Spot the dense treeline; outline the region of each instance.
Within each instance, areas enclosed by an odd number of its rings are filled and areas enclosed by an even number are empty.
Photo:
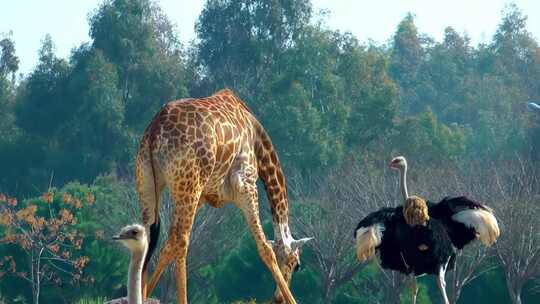
[[[533,186],[540,145],[539,117],[525,109],[526,100],[540,100],[540,46],[526,28],[526,16],[513,4],[504,9],[498,29],[489,43],[472,45],[469,38],[448,26],[441,42],[422,34],[410,13],[400,22],[389,44],[362,43],[353,35],[329,29],[323,17],[314,14],[310,0],[218,0],[208,0],[195,25],[197,37],[190,45],[181,45],[176,28],[156,2],[148,0],[105,0],[89,17],[91,41],[73,49],[69,59],[57,57],[52,36],[43,38],[38,63],[30,73],[17,78],[18,62],[16,47],[7,32],[0,37],[0,192],[26,199],[13,208],[26,208],[39,202],[42,191],[56,195],[50,204],[62,204],[61,194],[93,193],[96,203],[75,214],[87,236],[81,250],[89,259],[84,279],[69,283],[82,291],[59,295],[59,286],[51,280],[41,293],[42,301],[72,303],[82,298],[122,296],[127,257],[94,231],[109,235],[138,216],[132,180],[133,160],[141,131],[164,102],[180,98],[206,96],[223,87],[230,87],[249,105],[271,135],[291,184],[295,231],[319,237],[304,253],[304,269],[294,277],[293,291],[303,303],[389,303],[399,299],[403,281],[394,274],[380,271],[374,264],[359,265],[354,261],[351,234],[356,220],[376,207],[399,204],[397,193],[387,178],[382,164],[398,153],[406,155],[420,171],[432,170],[431,178],[416,177],[430,190],[417,189],[432,199],[457,190],[507,209],[504,201],[520,200],[534,216],[540,212],[531,202],[538,195]],[[268,299],[273,289],[271,279],[258,259],[256,251],[236,211],[202,210],[193,233],[193,242],[188,269],[190,276],[190,298],[196,303],[220,303],[249,298]],[[476,248],[464,254],[479,272],[458,278],[453,300],[468,303],[488,298],[491,303],[518,303],[519,293],[524,288],[524,302],[540,300],[534,294],[534,278],[540,277],[540,241],[535,233],[530,237],[536,260],[528,277],[509,278],[504,257],[519,255],[504,251],[505,240],[500,250],[482,252]],[[17,297],[29,301],[33,298],[21,276],[0,280],[0,296],[8,302]],[[444,187],[444,179],[488,186],[491,176],[499,177],[499,195],[482,193],[482,187]],[[157,293],[166,304],[174,295],[172,276],[167,273]],[[439,302],[432,281],[425,279],[419,300],[423,303]],[[13,243],[0,242],[0,252],[15,256],[22,250]],[[503,173],[493,172],[488,164],[507,164]],[[473,164],[478,166],[477,174],[459,175]],[[512,171],[526,172],[515,185]],[[530,228],[540,226],[539,216],[531,218]],[[9,236],[10,228],[0,228],[0,237]],[[164,212],[171,212],[171,203],[164,203]],[[335,217],[348,218],[349,227]],[[204,252],[220,252],[220,257]],[[324,244],[331,239],[333,247]]]

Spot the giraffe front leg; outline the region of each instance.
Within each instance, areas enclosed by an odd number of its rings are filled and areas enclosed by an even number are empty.
[[[240,208],[242,211],[254,239],[256,243],[259,256],[270,271],[276,284],[281,292],[281,294],[287,304],[297,304],[291,292],[287,283],[280,270],[276,256],[271,246],[267,240],[261,225],[259,215],[259,213],[256,192],[249,195],[250,199],[245,199],[238,203]],[[274,299],[280,302],[283,299]]]

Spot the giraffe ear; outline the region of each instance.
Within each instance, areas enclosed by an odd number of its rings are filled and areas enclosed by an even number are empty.
[[[313,239],[313,237],[307,237],[309,238],[304,238],[297,240],[293,240],[291,244],[291,249],[294,250],[301,248],[304,244]]]

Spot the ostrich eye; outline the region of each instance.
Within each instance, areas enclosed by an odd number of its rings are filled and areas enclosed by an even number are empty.
[[[138,233],[138,231],[133,231],[131,232],[133,235],[137,235]]]

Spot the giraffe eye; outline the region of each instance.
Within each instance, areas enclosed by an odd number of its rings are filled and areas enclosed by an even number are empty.
[[[296,272],[300,270],[300,263],[297,263],[294,268],[293,272]]]

